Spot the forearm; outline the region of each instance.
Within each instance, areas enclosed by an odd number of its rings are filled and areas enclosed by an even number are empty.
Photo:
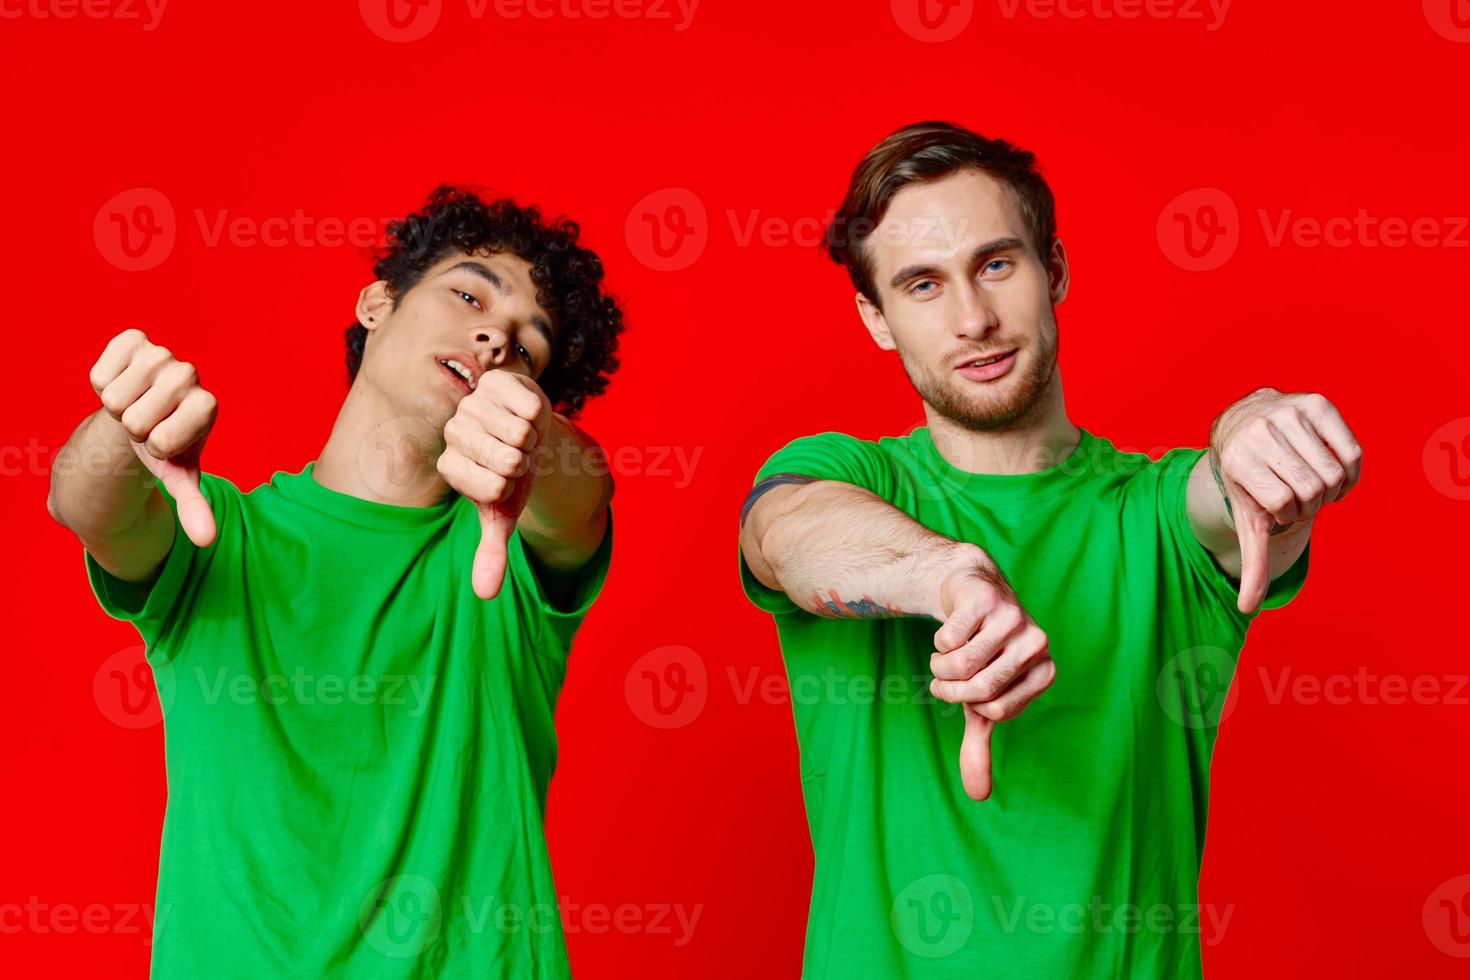
[[[914,614],[943,620],[947,612],[941,608],[940,586],[946,575],[960,567],[990,564],[988,556],[975,545],[957,542],[926,528],[884,500],[860,488],[836,481],[818,481],[772,489],[751,510],[742,531],[742,550],[756,579],[787,594],[799,607],[819,615],[840,618],[873,618]]]
[[[554,416],[541,443],[541,451],[535,458],[531,491],[518,525],[523,535],[545,560],[553,564],[577,563],[586,558],[601,540],[605,525],[607,508],[613,492],[613,483],[604,454],[592,438],[560,415]]]
[[[52,516],[84,540],[103,539],[125,533],[139,524],[148,512],[149,500],[159,497],[155,478],[140,461],[122,424],[99,408],[78,426],[58,453],[52,468],[47,507]]]
[[[1228,497],[1217,469],[1213,450],[1200,458],[1191,473],[1187,493],[1187,516],[1195,536],[1227,574],[1236,579],[1242,577],[1242,558],[1239,538]],[[1308,544],[1314,521],[1309,520],[1283,527],[1274,526],[1269,536],[1270,578],[1274,580],[1293,566]]]

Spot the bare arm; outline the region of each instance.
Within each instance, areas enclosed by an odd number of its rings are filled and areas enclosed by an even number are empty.
[[[976,545],[960,543],[928,529],[872,493],[846,483],[783,474],[757,486],[741,529],[741,548],[750,570],[763,585],[786,593],[801,608],[821,616],[871,618],[917,614],[941,621],[946,617],[939,600],[941,580],[955,568],[987,564],[988,556]]]
[[[591,437],[561,415],[554,415],[540,444],[542,449],[528,501],[517,525],[525,542],[544,566],[557,571],[574,571],[586,563],[601,544],[608,521],[608,510],[614,484],[601,449]]]
[[[141,463],[123,426],[100,408],[80,424],[55,458],[47,507],[52,517],[70,529],[103,568],[120,579],[136,583],[148,579],[162,563],[172,545],[175,521],[171,510],[156,485],[155,478]]]
[[[199,454],[218,410],[213,396],[201,388],[193,366],[176,360],[166,348],[153,345],[141,331],[127,330],[112,339],[89,375],[103,405],[78,426],[56,457],[48,497],[48,513],[72,531],[101,566],[122,580],[137,582],[148,580],[167,557],[180,521],[191,538],[203,546],[214,540],[214,519],[199,488]],[[179,521],[157,484],[160,479],[176,499]]]
[[[960,770],[965,791],[976,800],[988,799],[992,785],[989,741],[995,724],[1015,717],[1053,682],[1056,674],[1045,633],[1032,621],[994,561],[979,547],[937,534],[870,492],[848,484],[783,473],[761,483],[748,496],[741,532],[741,550],[754,576],[766,586],[783,591],[802,608],[817,615],[838,618],[869,618],[919,615],[941,621],[930,660],[932,694],[940,700],[964,705],[965,729],[960,752]]]

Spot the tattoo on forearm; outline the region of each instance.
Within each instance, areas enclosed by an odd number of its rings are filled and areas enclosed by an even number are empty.
[[[903,616],[902,610],[897,607],[886,607],[866,595],[857,600],[843,600],[836,589],[830,589],[826,598],[815,592],[811,596],[810,603],[812,607],[811,611],[819,615],[834,618],[847,618],[866,619]]]
[[[750,492],[743,503],[740,518],[740,526],[743,527],[750,511],[761,496],[778,486],[785,485],[800,485],[818,482],[817,478],[791,473],[780,473],[771,476],[757,484]]]

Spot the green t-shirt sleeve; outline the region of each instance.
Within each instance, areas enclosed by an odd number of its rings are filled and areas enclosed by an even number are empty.
[[[1193,578],[1235,616],[1242,621],[1249,621],[1258,613],[1242,614],[1238,611],[1239,581],[1227,575],[1195,535],[1189,523],[1187,511],[1187,490],[1192,470],[1207,449],[1175,449],[1165,454],[1156,465],[1160,475],[1159,501],[1165,538],[1188,567]],[[1310,542],[1291,567],[1271,582],[1261,609],[1275,609],[1286,605],[1301,591],[1309,565]]]
[[[781,474],[791,474],[846,483],[865,489],[886,500],[893,499],[895,481],[892,467],[886,454],[876,443],[865,441],[843,433],[827,432],[796,439],[773,454],[759,470],[752,484],[752,488],[770,477]],[[801,610],[786,594],[769,588],[756,579],[740,552],[739,557],[741,582],[746,596],[756,607],[773,614],[791,613]]]
[[[161,482],[155,483],[174,514],[174,539],[162,565],[149,582],[134,583],[116,577],[101,566],[89,552],[83,552],[89,583],[103,611],[112,618],[132,623],[146,644],[148,662],[158,665],[171,659],[177,629],[182,623],[214,556],[225,540],[233,540],[239,520],[238,491],[229,481],[204,472],[200,481],[201,491],[208,501],[216,521],[216,541],[204,550],[195,545],[177,524],[177,503]]]
[[[613,541],[613,516],[610,506],[607,526],[598,549],[576,573],[573,581],[558,591],[561,601],[554,597],[534,565],[519,531],[512,534],[509,544],[508,576],[513,584],[515,598],[522,615],[535,625],[536,651],[556,659],[564,659],[570,651],[575,634],[592,605],[600,595],[610,567]]]

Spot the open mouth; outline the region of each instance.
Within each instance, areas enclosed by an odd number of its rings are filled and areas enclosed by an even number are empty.
[[[989,381],[1000,377],[1008,373],[1015,360],[1017,350],[1013,349],[1004,353],[972,359],[957,366],[955,370],[967,379],[977,381]]]
[[[458,385],[466,392],[473,392],[476,387],[476,381],[470,369],[459,361],[454,359],[440,359],[438,363],[443,371]]]

